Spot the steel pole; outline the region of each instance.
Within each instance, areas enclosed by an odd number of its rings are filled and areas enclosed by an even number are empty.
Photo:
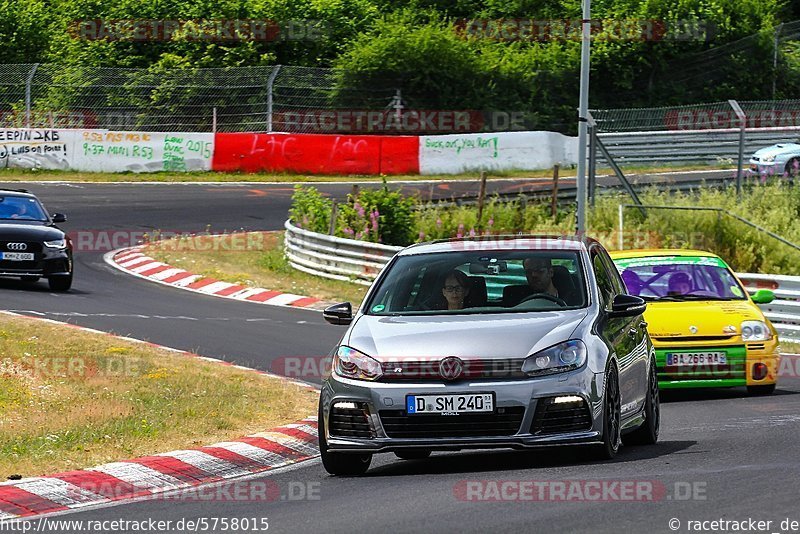
[[[587,140],[587,124],[589,85],[590,48],[590,32],[591,0],[583,0],[582,32],[581,63],[578,120],[578,145],[577,186],[577,234],[584,234],[586,230],[586,213],[587,195],[586,172]]]

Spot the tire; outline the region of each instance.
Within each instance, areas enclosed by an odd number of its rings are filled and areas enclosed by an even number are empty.
[[[591,455],[595,460],[609,460],[614,458],[618,452],[621,441],[621,408],[618,373],[616,368],[612,362],[606,372],[605,386],[603,396],[603,424],[602,443],[594,446]]]
[[[67,291],[71,288],[72,282],[72,275],[65,276],[55,276],[48,278],[49,288],[54,291]]]
[[[399,458],[405,460],[419,460],[428,458],[431,454],[432,450],[418,449],[409,449],[411,450],[395,451],[395,455]]]
[[[20,277],[23,282],[34,283],[38,281],[39,281],[40,277],[38,276],[24,276]]]
[[[623,443],[626,445],[654,445],[658,441],[660,426],[660,401],[656,365],[654,361],[650,364],[650,371],[648,379],[648,390],[645,405],[645,421],[639,428],[623,437]]]
[[[769,395],[773,393],[776,388],[776,384],[770,384],[768,385],[763,385],[747,386],[747,391],[749,395],[754,396],[758,396]]]
[[[323,467],[329,474],[337,476],[359,476],[366,473],[371,463],[372,454],[350,454],[330,452],[329,453],[325,437],[325,429],[324,420],[321,402],[318,413],[318,424],[319,446]]]

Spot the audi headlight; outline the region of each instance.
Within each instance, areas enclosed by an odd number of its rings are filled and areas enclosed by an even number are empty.
[[[67,245],[66,239],[59,239],[61,240],[46,241],[45,240],[44,245],[49,248],[58,249],[64,249],[68,246]]]
[[[743,321],[741,324],[741,333],[743,341],[765,341],[772,338],[772,334],[765,322],[759,321]]]
[[[347,346],[340,346],[337,350],[333,364],[333,370],[339,376],[346,378],[374,381],[380,378],[383,374],[381,364],[376,360],[358,351]]]
[[[587,349],[584,343],[579,340],[570,340],[548,348],[543,350],[528,357],[524,362],[521,370],[530,376],[539,376],[553,374],[567,371],[579,368],[586,362],[587,356]]]

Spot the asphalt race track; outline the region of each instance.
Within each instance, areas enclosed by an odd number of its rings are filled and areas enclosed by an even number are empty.
[[[705,531],[790,532],[780,524],[785,519],[799,521],[800,465],[797,438],[800,433],[800,384],[794,359],[781,377],[776,394],[768,397],[748,397],[743,390],[671,394],[662,405],[662,434],[658,445],[651,447],[624,447],[615,461],[595,463],[585,461],[578,447],[553,450],[436,453],[428,460],[402,461],[391,455],[376,456],[365,478],[329,478],[317,460],[239,482],[246,489],[278,485],[283,498],[269,502],[258,492],[243,492],[253,498],[161,499],[126,503],[54,517],[65,520],[174,520],[208,518],[250,518],[251,525],[267,517],[270,532],[690,532],[688,521],[772,521],[765,529],[706,525]],[[268,370],[272,361],[282,356],[324,355],[345,330],[325,324],[318,312],[265,306],[203,296],[130,277],[103,263],[104,250],[77,252],[74,289],[66,294],[51,293],[44,282],[26,284],[14,280],[0,281],[0,307],[123,334]],[[68,231],[205,231],[280,229],[285,219],[291,193],[291,184],[192,185],[28,184],[52,212],[66,212],[70,220],[62,227]],[[327,184],[320,189],[335,196],[345,196],[351,185]],[[434,196],[451,196],[459,185],[450,183],[446,189],[434,186]],[[512,188],[521,185],[498,180],[491,187]],[[530,186],[548,187],[546,179]],[[410,185],[425,190],[429,184]]]

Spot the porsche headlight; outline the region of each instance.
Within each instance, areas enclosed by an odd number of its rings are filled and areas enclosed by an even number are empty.
[[[741,324],[741,333],[743,341],[765,341],[772,338],[772,334],[765,322],[759,321],[743,321]]]
[[[543,350],[528,357],[524,362],[521,370],[529,376],[539,376],[553,374],[567,371],[581,367],[586,362],[587,356],[587,349],[584,343],[579,340],[570,340],[548,348]]]
[[[338,348],[334,358],[333,367],[334,372],[339,376],[353,379],[373,381],[378,379],[383,375],[381,364],[376,360],[358,351],[347,346],[342,345]]]
[[[49,248],[56,249],[64,249],[68,246],[65,239],[59,239],[61,240],[45,241],[44,240],[44,245]]]

